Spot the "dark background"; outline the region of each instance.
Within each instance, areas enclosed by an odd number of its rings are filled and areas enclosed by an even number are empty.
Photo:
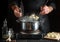
[[[51,22],[51,30],[54,31],[60,32],[60,7],[59,3],[60,5],[60,0],[56,0],[56,10],[53,16],[52,14],[50,18],[51,20],[50,19]]]
[[[51,31],[55,31],[60,32],[60,0],[56,0],[56,10],[54,14],[50,16],[51,29]],[[1,30],[1,28],[3,24],[4,19],[7,15],[8,8],[7,10],[8,7],[7,2],[9,1],[3,1],[5,0],[1,1],[0,2],[2,2],[0,6],[0,11],[1,9],[0,14],[0,32]],[[1,32],[0,33],[1,35]]]
[[[56,8],[55,13],[50,16],[50,21],[49,19],[51,26],[51,31],[55,31],[60,32],[60,1],[58,0],[56,0]],[[4,19],[7,15],[7,12],[4,12],[9,10],[6,9],[6,5],[4,8],[5,3],[6,2],[3,2],[4,4],[0,3],[3,5],[1,6],[2,10],[1,8],[2,14],[0,14],[0,25],[1,27],[3,23],[2,23]]]

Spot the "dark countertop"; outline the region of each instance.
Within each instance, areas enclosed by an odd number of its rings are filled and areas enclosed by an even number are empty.
[[[60,42],[60,39],[59,41],[57,40],[53,40],[45,39],[35,40],[31,39],[33,40],[29,40],[25,39],[27,40],[23,40],[19,39],[21,40],[12,40],[12,42]],[[2,42],[7,42],[3,40]]]
[[[17,35],[16,33],[13,39],[12,37],[12,41],[15,40],[17,42],[21,42],[19,41],[24,42],[60,42],[60,39],[59,41],[57,40],[48,39],[42,38],[42,35],[41,34],[35,35],[29,35],[23,34],[25,35],[21,34],[17,33]],[[3,39],[2,42],[5,42],[5,39]]]

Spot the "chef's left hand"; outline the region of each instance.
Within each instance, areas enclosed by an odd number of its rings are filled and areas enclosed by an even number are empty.
[[[41,10],[40,14],[43,15],[48,14],[53,11],[53,7],[51,6],[49,6],[45,5],[45,6],[40,8]]]
[[[16,5],[15,5],[11,6],[11,7],[14,13],[14,15],[18,18],[23,16],[21,10],[22,12],[21,8],[20,8]]]

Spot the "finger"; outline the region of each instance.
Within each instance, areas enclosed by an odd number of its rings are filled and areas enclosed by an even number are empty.
[[[19,12],[15,10],[14,14],[19,17],[23,16],[22,15],[22,12]]]
[[[23,11],[21,9],[21,8],[19,8],[19,12]]]
[[[40,14],[45,14],[45,11],[41,11],[43,12],[40,12]]]
[[[20,17],[22,17],[22,13],[20,13]]]
[[[14,13],[18,13],[19,15],[20,12],[16,10],[14,10]]]
[[[49,12],[50,11],[45,11],[45,14],[48,14]]]
[[[46,15],[47,14],[50,12],[49,8],[48,8],[44,10]]]
[[[45,6],[44,8],[45,14],[48,14],[50,10],[49,7]]]
[[[43,7],[40,7],[41,11],[43,10]]]

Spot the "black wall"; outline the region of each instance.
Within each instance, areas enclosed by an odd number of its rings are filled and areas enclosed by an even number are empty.
[[[52,14],[50,17],[51,27],[51,31],[59,31],[60,33],[60,0],[56,0],[56,10],[53,16]],[[4,13],[1,15],[0,13],[0,19],[1,17],[0,22],[1,20],[0,25],[1,26],[2,25],[2,21],[5,19],[2,17],[6,17],[5,16],[7,13],[4,11],[6,10],[1,9],[4,10],[2,11],[6,13],[6,14],[4,14]],[[5,9],[5,7],[3,8]]]
[[[50,17],[51,21],[50,19],[51,23],[51,30],[54,31],[60,32],[60,0],[56,0],[56,10],[54,14],[55,15],[53,15]]]

